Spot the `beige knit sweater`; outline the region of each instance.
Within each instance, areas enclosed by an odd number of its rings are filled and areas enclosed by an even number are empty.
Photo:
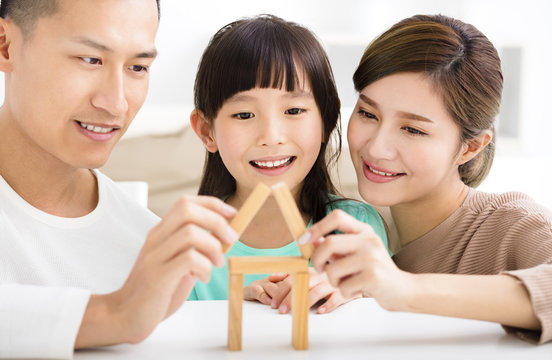
[[[393,258],[398,267],[409,272],[418,273],[494,274],[505,273],[518,278],[526,287],[530,295],[533,308],[542,326],[542,331],[537,332],[505,327],[507,331],[526,339],[542,343],[552,340],[552,213],[526,195],[519,193],[490,194],[471,189],[462,206],[447,219],[428,233],[404,247]]]

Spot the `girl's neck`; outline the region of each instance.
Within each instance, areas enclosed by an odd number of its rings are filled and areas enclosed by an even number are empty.
[[[294,240],[286,224],[280,209],[274,197],[270,195],[261,208],[257,213],[240,238],[241,242],[250,247],[261,249],[279,248],[289,244]],[[238,191],[227,199],[227,203],[239,209],[240,209],[249,194]],[[305,222],[311,220],[308,215],[302,214]]]
[[[412,202],[395,205],[390,207],[390,218],[388,218],[389,232],[389,241],[392,251],[395,253],[413,241],[426,234],[439,225],[457,210],[461,206],[469,191],[469,187],[460,181],[451,186],[442,187],[422,198],[416,200]]]

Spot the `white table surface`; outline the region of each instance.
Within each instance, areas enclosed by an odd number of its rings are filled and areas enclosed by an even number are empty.
[[[450,359],[514,359],[518,360],[533,359],[552,359],[552,343],[541,345],[533,345],[505,333],[499,324],[429,315],[389,312],[384,310],[372,299],[360,299],[349,303],[328,314],[320,315],[313,313],[309,316],[309,350],[295,351],[291,344],[291,315],[281,315],[269,307],[255,302],[245,301],[243,311],[242,351],[234,352],[227,351],[227,301],[204,301],[186,302],[179,311],[159,325],[149,338],[137,345],[119,345],[110,347],[77,351],[73,359],[268,359],[274,358],[297,359]]]

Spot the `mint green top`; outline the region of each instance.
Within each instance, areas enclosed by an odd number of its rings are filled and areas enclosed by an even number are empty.
[[[377,235],[381,238],[388,249],[387,239],[383,222],[381,218],[374,208],[367,204],[351,200],[339,200],[328,206],[327,213],[335,209],[341,209],[355,218],[372,226]],[[228,270],[226,261],[225,265],[221,268],[213,267],[210,280],[207,284],[197,281],[195,286],[187,300],[223,300],[227,299],[228,291]],[[300,256],[300,250],[294,241],[280,248],[266,249],[260,249],[249,247],[238,240],[224,257],[239,256]],[[244,286],[248,286],[253,281],[266,278],[269,274],[246,274],[244,278]],[[312,226],[312,219],[308,226]]]

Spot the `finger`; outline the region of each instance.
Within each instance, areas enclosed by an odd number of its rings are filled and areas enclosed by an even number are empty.
[[[260,302],[266,305],[271,305],[272,299],[266,292],[263,291],[258,295],[257,300]]]
[[[153,251],[154,256],[158,257],[160,262],[166,262],[183,252],[193,248],[208,258],[212,264],[219,267],[223,266],[225,262],[221,244],[213,235],[194,225],[189,224],[180,229],[164,242],[159,244]]]
[[[328,296],[327,295],[326,302],[320,306],[317,310],[317,313],[321,314],[330,312],[334,310],[339,306],[346,302],[346,301],[341,294],[342,293],[338,290],[333,289],[335,291]]]
[[[278,305],[278,310],[280,314],[284,314],[289,313],[289,312],[291,309],[291,305],[292,295],[291,291],[290,291],[281,302],[279,306]]]
[[[268,279],[272,282],[278,282],[283,280],[289,276],[289,273],[276,273],[269,275]]]
[[[281,281],[276,284],[277,286],[275,290],[271,295],[272,299],[271,307],[275,309],[280,307],[280,305],[286,296],[290,293],[292,285],[292,280],[291,276],[290,276],[285,279]]]
[[[362,275],[363,274],[359,273],[343,280],[339,285],[339,289],[343,297],[348,298],[352,298],[361,296],[365,292],[364,290],[367,285],[364,281],[363,283]]]
[[[300,237],[297,241],[300,245],[314,242],[321,237],[336,231],[340,231],[343,233],[357,233],[362,231],[363,227],[369,225],[358,220],[340,209],[332,211],[325,217],[317,223],[312,225],[307,232]]]
[[[228,223],[227,219],[235,215],[235,210],[217,198],[204,196],[198,196],[194,197],[181,197],[163,220],[151,230],[148,239],[155,244],[167,238],[183,226],[187,224],[192,223],[212,233],[222,241],[230,244],[236,241],[238,236]]]
[[[317,285],[310,289],[309,294],[309,308],[311,307],[320,301],[320,300],[325,299],[332,294],[332,293],[337,291],[337,288],[332,287],[328,282],[324,282],[326,283],[321,283]]]
[[[165,281],[170,282],[175,280],[178,282],[183,276],[190,275],[194,276],[204,283],[208,283],[210,278],[212,264],[210,260],[202,254],[194,249],[189,249],[174,258],[163,266],[160,272],[160,283],[165,279]]]
[[[349,256],[345,257],[333,261],[329,264],[325,266],[325,270],[324,270],[327,275],[329,283],[334,287],[338,287],[342,279],[349,277],[366,270],[370,268],[372,264],[370,261],[365,261],[364,257],[358,254],[352,254]]]
[[[323,243],[314,252],[311,260],[314,268],[319,272],[323,270],[328,263],[335,257],[342,257],[348,254],[357,252],[361,247],[365,245],[363,239],[358,234],[334,234],[326,237]]]

